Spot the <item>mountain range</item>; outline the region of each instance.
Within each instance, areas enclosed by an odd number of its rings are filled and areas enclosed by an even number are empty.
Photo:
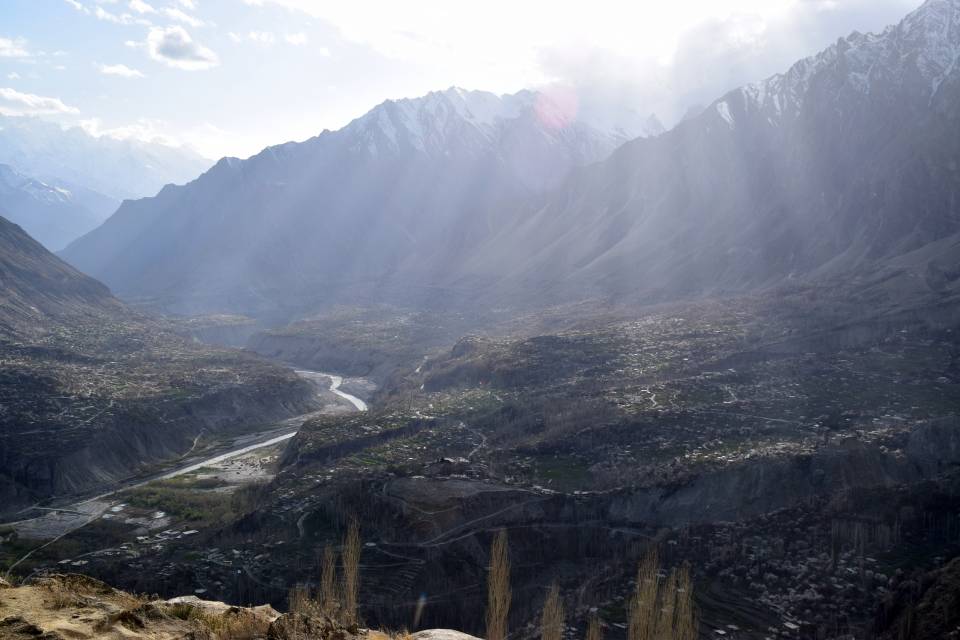
[[[29,229],[32,235],[45,245],[53,249],[60,249],[72,240],[98,225],[103,219],[84,206],[72,192],[61,187],[52,186],[22,174],[8,165],[0,164],[0,208],[9,220]]]
[[[164,188],[156,197],[126,203],[104,225],[70,245],[61,255],[120,293],[178,311],[230,311],[286,317],[325,305],[376,300],[415,306],[533,306],[588,299],[645,302],[746,291],[794,281],[873,273],[899,263],[901,276],[937,294],[957,290],[960,168],[960,0],[930,0],[899,23],[878,34],[854,33],[774,77],[732,91],[667,132],[624,141],[626,131],[603,131],[578,118],[567,102],[530,92],[501,97],[452,89],[414,100],[387,101],[343,128],[301,143],[272,147],[246,161],[226,158],[188,186]]]
[[[273,146],[246,161],[226,157],[199,179],[182,187],[167,187],[154,198],[125,203],[109,221],[69,247],[62,255],[79,267],[102,278],[123,295],[165,298],[175,310],[234,309],[264,314],[329,298],[331,290],[379,280],[388,275],[454,261],[506,223],[515,203],[541,194],[556,186],[573,168],[600,160],[629,138],[663,131],[655,118],[616,120],[600,113],[596,119],[563,95],[527,91],[505,96],[453,88],[416,99],[388,100],[337,132],[326,131],[310,141]],[[425,273],[415,278],[418,285],[428,277]]]
[[[80,127],[63,128],[58,124],[34,117],[0,115],[0,165],[3,165],[0,192],[0,212],[22,225],[34,237],[50,249],[59,250],[70,241],[91,230],[110,216],[123,200],[155,195],[166,183],[185,183],[210,166],[210,162],[190,150],[159,143],[92,135]]]

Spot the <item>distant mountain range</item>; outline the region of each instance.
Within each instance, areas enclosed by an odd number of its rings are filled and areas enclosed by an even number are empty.
[[[31,234],[48,247],[55,250],[62,248],[72,240],[98,225],[104,218],[92,212],[70,191],[61,187],[55,187],[23,175],[8,165],[0,164],[0,212],[10,220],[30,230]]]
[[[326,132],[308,142],[272,147],[246,161],[225,159],[189,186],[166,188],[154,198],[125,203],[106,224],[71,245],[61,254],[74,265],[104,280],[117,292],[179,311],[227,311],[284,316],[332,303],[382,301],[422,307],[533,306],[588,299],[641,302],[744,291],[801,279],[862,276],[896,266],[901,280],[938,295],[958,289],[960,149],[960,0],[929,0],[900,23],[874,36],[854,33],[775,77],[734,90],[665,133],[599,129],[547,95],[528,92],[502,97],[453,89],[414,100],[387,101],[338,132]]]
[[[116,210],[122,200],[155,195],[165,184],[188,182],[209,167],[211,162],[189,150],[161,144],[94,136],[77,127],[65,129],[57,124],[33,117],[0,116],[0,165],[4,165],[0,179],[0,212],[22,225],[32,235],[49,248],[57,250],[105,220]],[[24,192],[17,188],[18,184],[24,186]]]

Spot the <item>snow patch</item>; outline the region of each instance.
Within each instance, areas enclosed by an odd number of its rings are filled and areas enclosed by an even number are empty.
[[[733,116],[730,112],[728,103],[725,101],[721,101],[716,104],[716,109],[719,114],[727,123],[731,128],[735,128],[735,124]]]

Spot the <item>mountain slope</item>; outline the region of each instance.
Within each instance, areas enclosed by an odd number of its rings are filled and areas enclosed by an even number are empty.
[[[507,203],[538,193],[560,181],[574,167],[602,158],[624,140],[625,130],[601,131],[579,117],[571,105],[541,93],[525,92],[504,96],[451,89],[412,100],[387,101],[337,132],[325,132],[305,143],[274,146],[246,161],[225,159],[189,186],[165,188],[156,198],[126,203],[105,225],[70,245],[62,254],[71,263],[103,280],[122,295],[148,297],[178,311],[237,309],[249,313],[289,313],[289,307],[307,308],[340,296],[363,298],[380,289],[386,277],[403,282],[398,298],[432,297],[429,282],[437,268],[445,268],[506,222]]]
[[[181,456],[194,445],[201,434],[214,440],[225,434],[301,413],[313,407],[313,388],[289,371],[240,353],[198,346],[176,336],[163,323],[135,313],[113,297],[105,286],[60,261],[12,223],[0,217],[0,469],[1,514],[52,496],[98,489],[143,470],[148,466]]]
[[[29,336],[40,330],[44,317],[61,325],[67,323],[74,313],[98,313],[110,315],[123,313],[123,306],[113,298],[106,287],[52,256],[13,222],[0,217],[0,301],[0,336],[9,339],[19,336]]]
[[[49,185],[21,174],[8,165],[0,164],[0,210],[12,221],[23,226],[36,239],[52,250],[59,250],[72,240],[95,227],[102,220],[78,201],[70,191]]]
[[[531,207],[472,254],[458,275],[465,280],[481,274],[495,283],[494,294],[520,298],[534,291],[544,302],[589,297],[650,300],[740,291],[795,279],[870,272],[911,253],[921,261],[901,267],[915,269],[922,287],[927,269],[940,270],[954,288],[957,281],[960,174],[960,1],[930,0],[895,26],[878,35],[852,34],[816,56],[798,62],[787,73],[731,92],[663,136],[627,143],[604,162],[579,171],[540,208]],[[933,266],[918,250],[934,242],[942,243]]]

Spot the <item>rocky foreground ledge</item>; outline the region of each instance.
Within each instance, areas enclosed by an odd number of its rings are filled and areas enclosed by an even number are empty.
[[[188,596],[166,600],[133,595],[113,588],[102,582],[84,575],[66,574],[35,578],[20,586],[12,585],[0,578],[0,640],[79,640],[88,639],[199,640],[370,640],[395,640],[395,636],[384,632],[343,625],[326,616],[297,613],[281,614],[270,606],[238,607]],[[478,640],[470,636],[453,630],[428,630],[400,636],[405,640]]]

